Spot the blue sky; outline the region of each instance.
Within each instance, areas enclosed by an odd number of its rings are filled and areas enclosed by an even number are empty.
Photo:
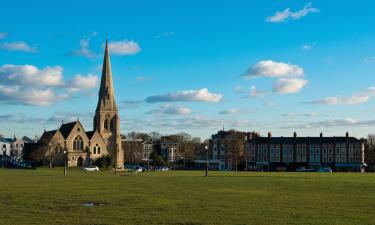
[[[88,131],[92,128],[92,117],[97,103],[98,81],[100,77],[104,43],[107,34],[109,40],[116,97],[122,121],[122,132],[127,133],[134,130],[146,132],[155,131],[167,134],[183,131],[205,139],[224,125],[226,129],[255,130],[265,135],[270,130],[275,136],[290,136],[295,130],[300,135],[318,136],[321,131],[326,135],[343,136],[346,130],[355,137],[363,137],[374,132],[375,120],[375,78],[375,31],[373,27],[375,2],[370,0],[348,1],[196,1],[89,1],[63,1],[59,3],[47,1],[3,1],[0,16],[0,109],[0,132],[6,136],[19,135],[40,136],[44,129],[56,129],[62,120],[66,122],[80,118]]]

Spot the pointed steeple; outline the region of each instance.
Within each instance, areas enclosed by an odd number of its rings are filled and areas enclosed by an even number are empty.
[[[100,135],[103,139],[106,145],[106,149],[113,159],[115,164],[115,168],[119,169],[123,169],[124,165],[124,154],[121,143],[120,128],[120,122],[119,113],[115,101],[115,97],[113,84],[108,41],[106,41],[101,81],[99,93],[98,103],[95,114],[94,119],[94,131],[98,131]]]
[[[103,64],[101,80],[97,110],[104,109],[111,110],[113,110],[118,109],[117,108],[114,97],[114,91],[112,79],[112,75],[109,50],[108,41],[106,38],[105,50]]]

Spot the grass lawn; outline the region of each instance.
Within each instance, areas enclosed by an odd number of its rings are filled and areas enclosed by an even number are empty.
[[[20,170],[0,169],[0,224],[7,224],[299,224],[339,224],[375,224],[375,174],[345,173],[280,173],[210,172],[210,176],[206,178],[203,171],[183,171],[151,172],[135,175],[129,172],[116,175],[109,171],[93,172],[83,172],[77,169],[68,169],[68,176],[64,177],[62,168],[49,169],[40,168],[36,170]],[[83,206],[84,202],[96,202],[104,204],[91,207]]]

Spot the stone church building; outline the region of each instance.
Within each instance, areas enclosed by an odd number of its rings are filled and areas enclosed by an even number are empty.
[[[66,158],[67,166],[86,166],[96,159],[102,156],[110,155],[114,166],[118,169],[124,169],[124,152],[121,144],[120,129],[120,121],[118,109],[116,104],[113,84],[108,43],[106,42],[101,81],[97,106],[93,122],[93,131],[86,131],[79,120],[68,123],[63,123],[59,129],[44,132],[38,142],[33,148],[33,150],[30,154],[30,158],[36,160],[43,160],[46,164],[51,162],[55,166],[63,166]]]

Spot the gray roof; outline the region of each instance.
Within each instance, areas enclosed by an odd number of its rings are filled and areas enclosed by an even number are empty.
[[[6,138],[0,137],[0,141],[6,143],[10,143],[13,141],[9,141],[9,138]]]
[[[260,137],[248,140],[250,141],[248,142],[257,143],[268,143],[278,144],[299,143],[347,143],[345,142],[354,143],[362,143],[363,141],[353,137],[348,137],[348,138],[344,136],[345,137],[295,137],[297,138],[291,137]]]
[[[60,128],[59,129],[61,133],[65,139],[68,137],[75,125],[78,121],[73,121],[75,122],[65,123],[67,124],[62,124]]]

